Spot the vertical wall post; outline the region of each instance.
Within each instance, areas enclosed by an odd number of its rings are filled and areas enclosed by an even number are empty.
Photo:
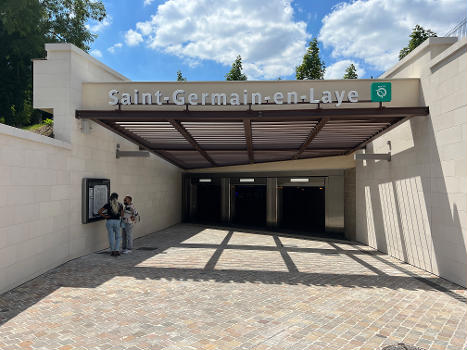
[[[277,198],[277,178],[267,178],[267,204],[266,219],[268,227],[277,227],[278,223]]]
[[[231,193],[230,178],[222,178],[221,181],[221,218],[222,222],[227,224],[230,223],[231,215]]]
[[[189,207],[189,214],[190,220],[191,222],[195,221],[197,212],[197,185],[193,184],[191,180],[189,183],[189,189],[190,197],[189,195],[190,200]]]
[[[182,175],[182,222],[188,222],[190,218],[189,215],[190,209],[190,197],[189,193],[190,183],[191,179],[185,175]]]
[[[339,176],[327,176],[325,184],[325,228],[326,232],[333,232],[344,233],[344,178],[343,174]]]

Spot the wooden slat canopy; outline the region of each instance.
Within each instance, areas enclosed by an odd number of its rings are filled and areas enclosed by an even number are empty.
[[[331,156],[348,154],[363,147],[373,139],[410,118],[429,115],[428,107],[380,107],[373,108],[280,109],[276,110],[215,111],[165,110],[76,110],[76,118],[91,120],[184,169],[189,169],[308,158]]]

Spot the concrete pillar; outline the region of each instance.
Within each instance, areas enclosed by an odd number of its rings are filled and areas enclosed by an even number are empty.
[[[231,193],[230,178],[222,178],[221,181],[221,218],[222,222],[226,223],[230,223],[231,217]]]
[[[190,221],[194,221],[196,217],[197,209],[197,185],[195,185],[190,181],[189,187],[190,195],[190,200],[189,213]]]
[[[267,202],[266,221],[268,227],[277,227],[278,223],[278,212],[277,207],[278,209],[277,192],[277,178],[267,178]]]
[[[328,176],[326,180],[325,189],[325,230],[328,232],[344,232],[344,176]]]

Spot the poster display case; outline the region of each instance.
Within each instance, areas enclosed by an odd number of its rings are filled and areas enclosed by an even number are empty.
[[[104,206],[108,201],[110,194],[110,179],[88,178],[83,178],[82,185],[82,223],[85,224],[101,220],[104,219],[98,215],[98,210]]]

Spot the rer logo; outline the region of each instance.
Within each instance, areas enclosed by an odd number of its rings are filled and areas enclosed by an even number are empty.
[[[371,84],[371,101],[374,102],[387,102],[391,101],[391,83],[389,82],[376,82]]]

